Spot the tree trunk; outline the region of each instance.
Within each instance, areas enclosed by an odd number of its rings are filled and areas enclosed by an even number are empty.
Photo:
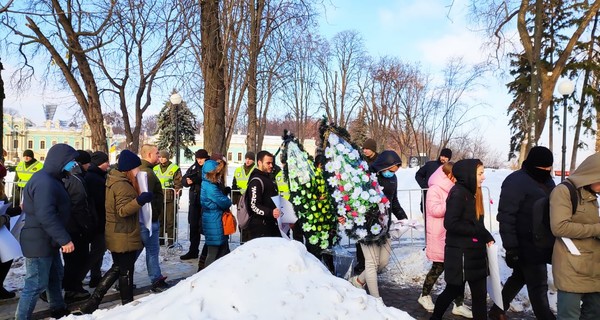
[[[225,87],[223,62],[224,58],[221,39],[221,28],[219,18],[219,0],[200,0],[201,12],[201,31],[202,53],[202,70],[204,78],[204,148],[210,153],[218,152],[225,155]]]
[[[250,39],[248,55],[249,64],[248,65],[248,93],[247,112],[248,118],[247,151],[257,152],[259,147],[258,139],[259,133],[259,125],[257,113],[257,75],[258,57],[260,50],[259,46],[260,34],[260,27],[265,4],[265,0],[250,0],[250,6],[249,10],[250,18]]]

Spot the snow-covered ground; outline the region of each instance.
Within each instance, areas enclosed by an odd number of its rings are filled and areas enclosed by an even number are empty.
[[[314,318],[347,318],[353,314],[361,315],[354,318],[411,318],[396,309],[386,307],[360,290],[356,290],[346,282],[330,275],[313,257],[295,243],[286,243],[278,241],[258,241],[240,247],[205,270],[181,282],[173,288],[162,294],[153,294],[124,307],[118,307],[110,311],[99,311],[93,316],[99,319],[141,318],[145,315],[154,316],[163,311],[173,318],[193,319],[202,314],[204,318],[219,319],[272,318],[268,315],[278,314],[276,318],[297,319],[298,310],[315,312]],[[380,275],[400,286],[421,286],[431,263],[425,258],[423,232],[409,231],[401,239],[394,242],[392,258],[386,272]],[[188,249],[187,209],[187,193],[183,194],[178,219],[180,248],[167,250],[161,247],[161,266],[165,274],[190,274],[190,269],[196,268],[194,263],[182,263],[177,257]],[[501,248],[501,242],[496,221],[497,205],[502,181],[512,171],[504,169],[494,170],[489,169],[485,171],[484,195],[488,204],[486,208],[486,224]],[[419,207],[420,195],[414,176],[417,168],[398,170],[399,199],[410,218],[423,221]],[[5,283],[6,289],[19,291],[23,287],[24,265],[21,259],[14,263]],[[135,283],[148,284],[144,255],[143,252],[136,264]],[[522,290],[510,306],[515,310],[531,309],[526,290]],[[556,295],[551,272],[551,266],[548,266],[550,307],[556,311]],[[502,281],[506,280],[512,271],[500,257],[500,273]],[[103,265],[103,272],[109,268],[112,262],[107,252]],[[239,233],[232,236],[232,250],[239,242]],[[439,292],[445,287],[441,277],[434,289]],[[344,237],[341,244],[350,249],[355,247]],[[234,167],[229,169],[228,181],[232,180]],[[504,250],[500,250],[500,255],[504,256]]]

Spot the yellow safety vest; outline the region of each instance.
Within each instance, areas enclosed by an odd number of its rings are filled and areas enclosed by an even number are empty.
[[[18,187],[23,188],[24,188],[26,184],[30,179],[34,173],[42,169],[44,164],[36,160],[36,162],[35,162],[28,167],[25,166],[25,162],[24,161],[20,161],[17,166],[15,170],[17,175],[19,179],[17,185]]]
[[[249,178],[251,174],[255,168],[254,164],[246,176],[246,174],[244,169],[244,165],[242,165],[235,170],[234,174],[236,181],[237,186],[242,194],[246,191],[248,184]]]
[[[279,172],[278,172],[275,178],[276,178],[276,182],[278,187],[279,194],[288,201],[290,197],[290,192],[288,184],[284,179],[283,170]]]
[[[161,170],[160,164],[155,166],[153,169],[162,186],[163,189],[168,188],[173,188],[174,186],[174,176],[176,172],[179,168],[176,164],[172,163],[167,167],[167,170],[163,173]]]

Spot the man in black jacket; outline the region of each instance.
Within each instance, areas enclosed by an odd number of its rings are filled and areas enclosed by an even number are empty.
[[[434,172],[443,164],[451,160],[452,156],[452,151],[447,148],[443,148],[440,153],[438,159],[434,161],[429,161],[424,164],[415,174],[415,178],[417,182],[422,189],[428,189],[428,183],[429,179]],[[422,190],[422,200],[420,206],[423,213],[425,216],[425,208],[424,204],[426,201],[426,196],[427,190]]]
[[[208,152],[204,149],[200,149],[195,152],[196,162],[188,169],[182,178],[182,183],[184,187],[189,187],[189,210],[188,214],[189,232],[190,246],[188,252],[181,256],[180,257],[181,260],[189,260],[198,258],[199,254],[199,247],[202,231],[202,223],[201,225],[202,214],[200,200],[200,195],[202,179],[202,167],[204,163],[209,157]]]
[[[277,186],[271,176],[274,164],[274,155],[267,151],[260,151],[257,155],[257,167],[251,174],[247,190],[244,196],[250,217],[247,229],[249,241],[255,238],[264,237],[281,237],[277,219],[280,215],[280,210],[276,207],[271,198],[271,197],[279,195]]]
[[[546,264],[551,262],[552,249],[542,250],[534,245],[532,231],[532,209],[536,200],[549,196],[555,185],[550,172],[553,164],[553,154],[548,148],[537,146],[531,149],[521,169],[510,174],[503,182],[499,201],[497,220],[499,221],[500,233],[506,253],[506,263],[513,271],[512,275],[508,278],[502,290],[503,304],[502,309],[494,304],[489,313],[490,319],[502,319],[511,302],[525,284],[527,285],[528,293],[535,316],[539,319],[556,319],[550,308],[547,295],[548,288],[547,281],[547,268]]]

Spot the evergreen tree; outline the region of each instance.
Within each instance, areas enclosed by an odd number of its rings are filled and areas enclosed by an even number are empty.
[[[179,146],[184,149],[184,157],[191,160],[194,154],[188,146],[195,145],[195,133],[197,130],[197,126],[195,117],[188,107],[185,101],[180,104],[176,115],[176,108],[172,105],[170,101],[167,101],[161,110],[158,116],[158,129],[157,134],[159,134],[158,145],[159,150],[168,150],[171,155],[175,158],[176,150],[176,130],[178,129],[179,137]],[[176,129],[176,123],[179,125]]]
[[[365,113],[366,109],[362,107],[356,119],[352,120],[349,126],[349,133],[352,138],[353,136],[353,142],[360,146],[369,138],[369,131],[366,117]]]

